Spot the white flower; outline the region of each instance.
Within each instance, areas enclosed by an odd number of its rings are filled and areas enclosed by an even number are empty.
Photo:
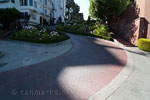
[[[37,29],[33,26],[26,26],[22,28],[25,28],[23,29],[31,30],[35,30]]]

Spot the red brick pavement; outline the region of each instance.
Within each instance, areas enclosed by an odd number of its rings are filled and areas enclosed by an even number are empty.
[[[73,42],[73,49],[69,52],[61,56],[54,59],[50,60],[37,64],[29,66],[19,69],[3,73],[0,74],[0,100],[85,100],[89,97],[91,96],[102,88],[110,82],[111,82],[111,80],[117,76],[125,65],[127,61],[127,57],[125,51],[120,48],[116,46],[106,42],[102,40],[98,40],[90,38],[71,35],[71,38]]]

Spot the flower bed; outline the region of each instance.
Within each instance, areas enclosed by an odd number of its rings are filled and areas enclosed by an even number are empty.
[[[59,32],[54,31],[50,30],[47,30],[43,28],[38,29],[38,28],[31,26],[27,26],[25,27],[21,30],[15,33],[11,38],[11,39],[18,40],[26,41],[30,42],[39,43],[54,43],[63,41],[68,39],[70,38],[66,35]]]

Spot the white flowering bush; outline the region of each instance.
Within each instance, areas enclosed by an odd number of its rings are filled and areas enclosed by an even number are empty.
[[[23,29],[30,30],[36,30],[37,28],[33,26],[24,26]]]
[[[15,34],[15,35],[12,36],[12,39],[23,40],[25,41],[38,42],[44,43],[57,42],[68,39],[69,37],[63,34],[61,34],[58,32],[49,30],[42,28],[37,28],[33,26],[26,26],[24,27],[23,28],[23,29]]]

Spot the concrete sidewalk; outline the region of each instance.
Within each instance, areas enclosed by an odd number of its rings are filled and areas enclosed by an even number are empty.
[[[150,100],[150,53],[147,53],[139,50],[135,47],[124,47],[128,53],[130,53],[131,56],[134,57],[135,61],[134,59],[134,65],[133,70],[129,78],[125,81],[123,85],[121,85],[121,87],[109,97],[105,100]]]
[[[0,43],[0,51],[2,51],[3,52],[5,56],[4,57],[0,59],[0,73],[3,72],[12,70],[24,67],[30,65],[42,62],[56,57],[60,55],[61,55],[66,52],[72,48],[72,44],[70,40],[67,40],[62,42],[50,44],[44,44],[32,43],[19,41],[11,40],[6,40],[8,41],[1,40]]]
[[[128,56],[128,62],[126,66],[120,73],[116,78],[113,79],[111,83],[110,83],[101,90],[87,100],[150,100],[150,86],[149,88],[150,82],[150,53],[145,52],[140,50],[136,47],[127,47],[123,45],[119,42],[116,39],[114,44],[118,45],[118,46],[123,48],[126,52]],[[124,74],[124,70],[125,70],[125,75],[120,75],[120,74]],[[128,78],[126,75],[128,72]]]

